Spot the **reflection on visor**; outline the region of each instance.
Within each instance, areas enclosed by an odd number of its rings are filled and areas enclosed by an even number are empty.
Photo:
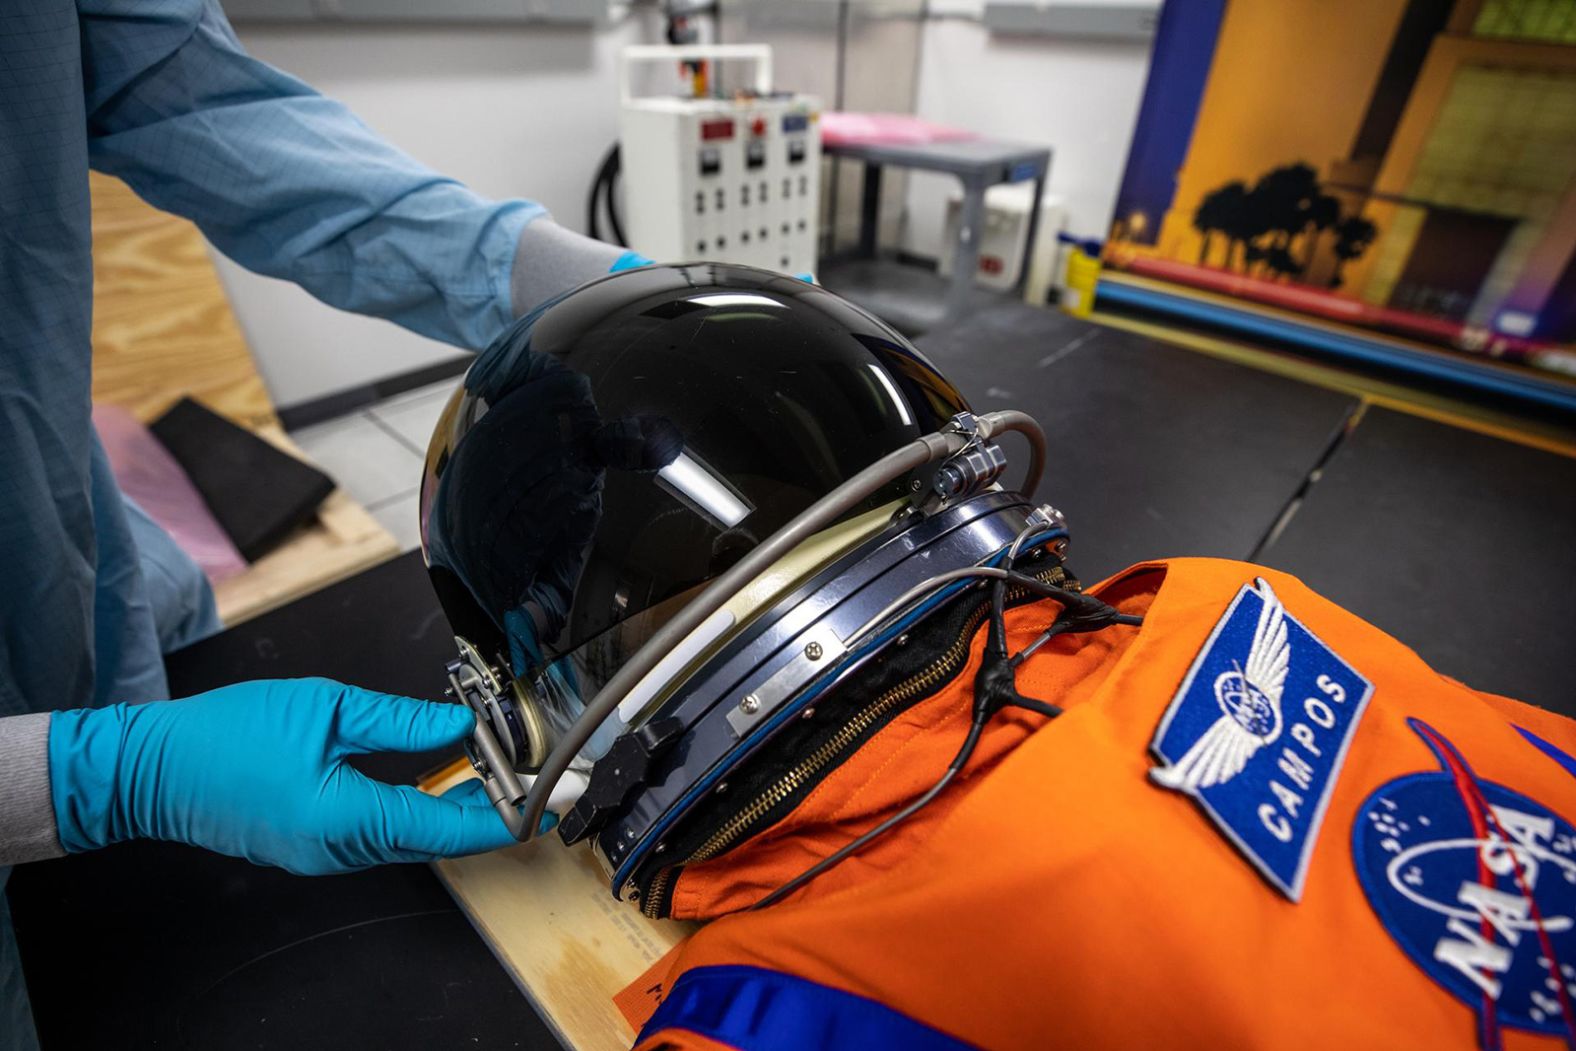
[[[744,501],[711,470],[686,452],[680,452],[677,457],[658,472],[659,478],[680,496],[727,529],[739,525],[754,509]]]
[[[742,306],[761,306],[778,309],[782,308],[783,304],[777,300],[767,296],[747,293],[715,293],[688,297],[689,302],[711,307]]]
[[[807,539],[674,646],[629,692],[581,751],[573,766],[584,768],[607,751],[616,735],[649,719],[683,679],[683,673],[761,611],[772,607],[788,592],[839,557],[881,533],[907,499],[896,500],[840,523]],[[548,710],[541,713],[556,742],[607,682],[652,634],[707,587],[703,582],[637,614],[574,650],[527,674],[524,664],[516,668],[516,675],[528,675],[534,687],[531,693]]]
[[[548,728],[551,741],[557,743],[585,709],[585,697],[594,695],[594,690],[587,694],[579,680],[584,672],[573,661],[560,659],[547,666],[534,682],[539,711]],[[585,767],[605,753],[624,727],[620,720],[611,717],[601,725],[580,752],[580,760],[575,765]]]
[[[870,363],[868,367],[885,390],[900,416],[902,423],[906,426],[912,426],[914,422],[906,401],[899,393],[891,379],[881,367],[874,363]]]

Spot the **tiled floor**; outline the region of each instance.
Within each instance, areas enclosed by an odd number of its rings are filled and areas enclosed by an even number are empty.
[[[427,443],[438,416],[459,380],[455,378],[402,394],[348,416],[297,430],[290,437],[318,464],[331,475],[350,496],[367,509],[396,537],[403,551],[418,547],[417,496]]]

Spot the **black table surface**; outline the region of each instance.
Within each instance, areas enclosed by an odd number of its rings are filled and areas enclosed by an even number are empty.
[[[1477,687],[1576,716],[1576,649],[1566,639],[1576,619],[1576,459],[1408,414],[1375,408],[1358,413],[1354,398],[1022,304],[1001,304],[972,321],[922,336],[916,342],[963,387],[976,409],[1022,408],[1046,428],[1051,457],[1039,495],[1065,510],[1072,533],[1071,564],[1090,581],[1146,558],[1203,554],[1256,561],[1288,571],[1417,650],[1435,668]]]
[[[1035,414],[1048,433],[1050,457],[1040,495],[1066,511],[1073,533],[1072,564],[1090,582],[1145,558],[1187,555],[1253,558],[1285,568],[1413,646],[1442,670],[1479,686],[1571,712],[1572,650],[1559,636],[1576,612],[1571,522],[1576,522],[1576,461],[1398,414],[1371,409],[1352,427],[1355,399],[1042,310],[1007,303],[953,328],[933,331],[919,343],[982,411],[1013,406]],[[306,880],[166,843],[129,845],[17,869],[9,891],[45,1051],[79,1047],[557,1047],[552,1037],[425,866],[400,866],[348,876]],[[410,554],[174,655],[168,661],[177,696],[248,678],[320,674],[392,692],[436,698],[453,645],[416,556]],[[441,756],[377,760],[370,773],[407,780]]]
[[[1071,537],[1071,565],[1089,583],[1144,559],[1188,555],[1250,559],[1341,432],[1358,404],[1355,398],[1023,304],[1004,304],[967,323],[935,330],[917,339],[917,345],[960,386],[976,411],[1018,408],[1037,418],[1048,436],[1048,463],[1036,498],[1051,502],[1067,515]],[[1008,484],[1014,482],[1023,446],[1010,436]]]
[[[1476,687],[1576,716],[1576,649],[1570,638],[1576,619],[1576,460],[1402,413],[1372,408],[1334,453],[1280,533],[1261,555],[1264,563],[1290,572],[1412,647],[1436,669]]]
[[[80,1048],[282,1049],[499,1048],[554,1049],[560,1046],[426,865],[398,865],[344,876],[304,878],[175,844],[135,842],[14,870],[8,892],[44,1051]],[[417,555],[411,553],[173,655],[167,661],[173,694],[183,696],[242,679],[322,675],[389,692],[437,698],[454,645]],[[407,781],[448,756],[369,756],[360,768],[388,780]]]

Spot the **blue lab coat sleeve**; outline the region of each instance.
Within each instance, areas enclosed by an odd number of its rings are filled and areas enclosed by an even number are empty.
[[[151,204],[193,220],[221,251],[252,271],[293,281],[332,306],[386,318],[435,339],[478,350],[513,317],[510,278],[522,230],[545,212],[525,200],[487,201],[454,180],[438,175],[374,134],[343,105],[324,97],[299,80],[246,54],[216,3],[203,0],[82,0],[78,3],[90,162],[95,169],[121,177]]]

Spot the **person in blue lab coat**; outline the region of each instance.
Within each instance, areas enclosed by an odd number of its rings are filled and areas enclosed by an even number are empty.
[[[168,701],[160,651],[218,628],[211,597],[195,567],[118,491],[90,422],[90,323],[92,288],[88,170],[117,175],[153,205],[193,220],[221,251],[253,271],[294,281],[322,300],[465,348],[483,348],[515,315],[587,279],[645,260],[568,232],[528,200],[487,201],[386,144],[342,106],[244,52],[215,0],[31,0],[0,11],[0,867],[140,836],[181,841],[309,874],[488,850],[512,840],[473,780],[442,800],[371,781],[342,763],[355,751],[428,749],[461,742],[473,723],[463,708],[367,692],[321,679],[237,684],[191,700]],[[0,1047],[36,1047],[8,915],[0,897]]]

